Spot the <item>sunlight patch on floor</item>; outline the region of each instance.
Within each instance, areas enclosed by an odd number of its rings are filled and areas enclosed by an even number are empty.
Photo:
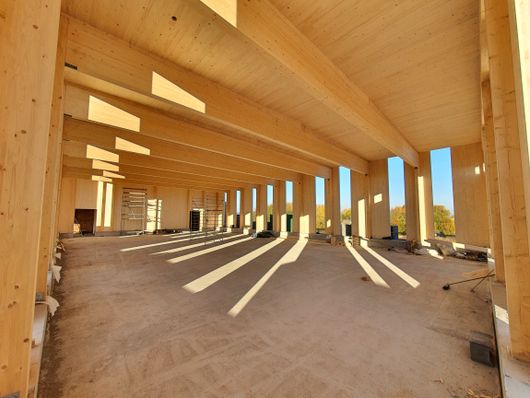
[[[152,255],[160,255],[165,254],[176,253],[187,250],[215,243],[221,241],[218,239],[212,239],[204,242],[202,242],[195,244],[180,247],[176,248],[153,253],[150,254]],[[224,236],[223,241],[227,241],[244,236],[241,234],[237,234],[239,235],[234,235],[225,237]],[[172,241],[175,242],[175,240]]]
[[[375,258],[407,283],[414,288],[416,288],[421,284],[417,280],[412,277],[381,255],[366,245],[362,245],[364,250],[365,250]]]
[[[247,293],[232,307],[228,313],[230,316],[235,317],[239,314],[252,299],[257,294],[280,267],[287,264],[296,262],[307,244],[308,240],[300,240],[279,260],[272,266],[269,270]]]
[[[282,239],[276,239],[263,246],[237,259],[232,261],[197,279],[182,287],[193,294],[201,291],[212,285],[231,273],[235,271],[285,241]]]
[[[192,253],[187,254],[179,257],[177,257],[167,260],[168,263],[174,264],[194,258],[200,256],[207,254],[238,244],[248,241],[255,238],[249,237],[241,239],[206,249]],[[239,237],[247,235],[236,235]]]
[[[191,238],[188,234],[176,237],[172,237],[172,239],[167,241],[160,242],[138,246],[123,249],[119,250],[122,252],[126,252],[144,249],[147,248],[161,246],[165,245],[178,243],[187,240],[192,240],[204,238],[207,236],[201,232],[200,236],[199,234],[194,234]]]
[[[348,244],[346,246],[349,251],[355,259],[363,269],[372,281],[377,285],[382,287],[389,288],[389,286],[384,280],[374,269],[358,252],[355,248]]]

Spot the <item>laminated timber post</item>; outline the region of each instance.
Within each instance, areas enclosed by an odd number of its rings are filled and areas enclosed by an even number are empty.
[[[390,235],[390,219],[389,196],[388,162],[386,158],[381,160],[373,161],[369,162],[369,189],[370,200],[369,204],[370,208],[369,212],[370,234],[369,236],[373,238],[382,238]]]
[[[325,197],[326,219],[326,232],[332,236],[331,242],[334,244],[338,241],[342,241],[343,239],[341,225],[340,200],[340,188],[339,167],[333,167],[332,169],[331,178],[325,180]]]
[[[227,194],[227,226],[229,229],[234,228],[236,227],[237,215],[237,206],[236,202],[237,198],[237,190],[235,189],[230,189]]]
[[[27,397],[28,388],[32,327],[35,303],[36,280],[46,161],[60,14],[60,0],[45,1],[29,0],[0,2],[0,85],[0,226],[2,262],[0,273],[0,395],[16,394],[20,397]]]
[[[240,207],[240,226],[243,230],[243,232],[247,234],[250,232],[252,225],[252,188],[245,188],[240,191],[241,204]]]
[[[423,245],[427,245],[427,239],[432,239],[435,237],[434,230],[434,215],[433,200],[432,185],[431,166],[430,151],[419,153],[419,166],[417,170],[417,189],[419,233],[419,240]]]
[[[299,230],[300,238],[309,238],[310,234],[316,233],[316,208],[315,185],[315,177],[303,174],[301,190],[301,207],[299,221]]]
[[[407,239],[411,241],[415,241],[423,245],[429,246],[427,239],[434,239],[434,215],[432,193],[432,180],[431,175],[430,152],[421,152],[419,155],[419,167],[415,168],[405,163],[404,165],[405,187],[406,227]]]
[[[293,181],[293,216],[292,231],[300,235],[300,220],[303,209],[303,181]]]
[[[512,36],[513,30],[510,29],[509,8],[509,0],[484,0],[487,44],[489,59],[489,64],[496,158],[497,162],[499,197],[507,297],[512,355],[519,360],[530,361],[530,261],[528,223],[526,210],[525,187],[525,173],[522,168],[528,168],[528,163],[523,163],[523,159],[527,158],[528,147],[523,137],[523,126],[518,117],[516,101],[516,87],[523,84],[520,78],[516,78],[514,71]]]
[[[371,235],[369,210],[370,208],[369,182],[369,178],[367,174],[361,174],[351,170],[350,178],[351,184],[351,212],[352,236],[356,237],[367,238]]]
[[[418,169],[404,162],[405,199],[406,219],[406,228],[407,240],[417,242],[421,241],[420,222],[420,216],[418,194]]]
[[[456,238],[457,242],[467,244],[484,247],[489,247],[488,220],[486,197],[487,198],[485,177],[483,169],[484,160],[481,143],[451,147],[451,156],[453,183]]]
[[[502,228],[499,198],[499,186],[495,146],[494,127],[491,99],[491,91],[489,78],[481,83],[483,116],[482,137],[482,146],[484,157],[486,185],[488,213],[489,235],[491,254],[495,261],[495,270],[496,280],[500,282],[505,282],[504,259],[502,237]]]
[[[274,185],[273,204],[273,231],[280,233],[283,237],[287,232],[287,224],[286,201],[286,181],[276,181]]]
[[[256,232],[260,232],[267,229],[267,191],[268,185],[262,184],[257,187],[256,191],[257,195],[256,202]]]
[[[55,78],[53,90],[51,121],[49,131],[49,139],[47,153],[45,182],[44,189],[39,250],[39,258],[36,291],[38,296],[44,298],[47,293],[47,277],[50,264],[53,260],[56,244],[57,205],[60,181],[62,156],[61,149],[63,124],[64,68],[65,51],[67,30],[67,19],[61,19],[55,69]]]

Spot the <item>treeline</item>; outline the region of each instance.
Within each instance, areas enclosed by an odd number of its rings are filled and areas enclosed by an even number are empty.
[[[455,227],[454,218],[449,209],[442,205],[434,205],[434,223],[435,231],[438,235],[453,236],[455,235]],[[390,221],[391,225],[398,225],[398,230],[400,235],[406,235],[406,213],[405,206],[398,206],[390,209]],[[325,221],[325,205],[321,204],[316,204],[316,227],[318,230],[322,230],[326,228]],[[351,208],[341,210],[341,221],[351,221]],[[291,202],[288,202],[286,206],[287,210],[287,214],[292,214],[293,210],[293,206]],[[272,205],[268,205],[268,215],[272,214]]]

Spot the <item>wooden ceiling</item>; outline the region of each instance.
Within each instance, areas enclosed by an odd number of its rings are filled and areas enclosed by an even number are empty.
[[[305,0],[270,0],[272,4],[355,84],[363,91],[417,151],[480,142],[479,43],[479,8],[475,0],[332,0],[309,2]],[[169,60],[244,96],[250,100],[300,121],[312,132],[328,142],[369,160],[381,159],[392,155],[386,148],[360,131],[307,92],[288,70],[199,0],[87,0],[83,1],[67,0],[62,3],[65,13],[126,41],[130,44]]]

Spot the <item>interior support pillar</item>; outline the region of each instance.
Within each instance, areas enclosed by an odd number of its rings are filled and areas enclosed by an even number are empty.
[[[333,212],[333,201],[332,180],[332,176],[328,177],[330,178],[325,178],[324,181],[325,203],[325,233],[332,236],[332,232],[333,226],[332,228]]]
[[[243,230],[244,233],[249,233],[252,226],[252,188],[245,188],[240,191],[241,202],[240,211],[241,212],[240,217],[240,226]]]
[[[286,181],[277,181],[274,186],[273,209],[273,229],[275,232],[279,232],[282,236],[287,234],[287,223],[286,200]]]
[[[517,359],[530,361],[530,262],[528,224],[526,211],[524,174],[523,167],[528,169],[528,163],[522,163],[528,152],[527,144],[521,146],[524,126],[521,126],[518,118],[516,100],[516,86],[522,85],[522,81],[514,76],[514,71],[512,41],[507,0],[485,0],[485,16],[490,68],[490,78],[496,155],[498,175],[499,197],[508,310],[510,321],[511,354]]]
[[[488,211],[489,236],[491,255],[495,260],[495,269],[496,281],[505,282],[504,259],[502,236],[502,230],[499,197],[499,186],[495,145],[493,114],[491,100],[491,90],[489,80],[485,80],[482,84],[482,99],[483,115],[482,138],[482,147],[484,155],[487,199]]]
[[[480,143],[451,147],[451,153],[453,184],[456,239],[460,243],[485,247],[489,247],[488,220],[486,185],[484,170],[484,161],[482,148]]]
[[[257,191],[256,206],[256,232],[261,232],[259,231],[267,230],[267,185],[262,184],[257,187],[256,193]]]
[[[26,398],[28,391],[29,371],[39,249],[39,236],[41,223],[49,128],[50,124],[60,13],[60,0],[52,0],[45,2],[33,0],[4,2],[2,20],[0,24],[0,130],[0,162],[2,166],[2,176],[0,180],[0,226],[2,262],[0,269],[0,320],[0,396],[11,394]]]
[[[309,235],[316,232],[316,209],[315,176],[303,175],[302,180],[302,197],[301,204],[302,208],[300,214],[300,237],[309,237]]]
[[[326,191],[326,229],[328,233],[332,235],[331,243],[334,244],[338,241],[343,241],[344,237],[342,235],[342,225],[340,205],[340,174],[339,167],[332,167],[331,179],[325,179],[326,183],[325,187]]]
[[[47,294],[47,281],[48,271],[54,259],[57,235],[56,236],[57,205],[60,180],[62,156],[61,150],[63,122],[64,118],[63,109],[64,81],[64,66],[67,26],[67,20],[62,18],[60,28],[56,60],[51,113],[46,162],[46,167],[40,236],[39,241],[39,254],[36,289],[37,295],[43,299]]]
[[[227,192],[227,227],[231,229],[231,228],[235,228],[237,223],[237,202],[236,204],[237,196],[237,191],[236,189],[232,189]]]
[[[303,184],[302,180],[298,181],[293,181],[292,185],[293,189],[293,211],[292,228],[292,232],[300,233],[300,220],[303,208],[302,204],[303,200]]]
[[[405,198],[406,220],[406,228],[407,240],[419,242],[421,239],[419,215],[420,216],[418,194],[418,169],[405,162],[404,163]]]
[[[351,212],[352,236],[355,236],[363,238],[367,238],[371,235],[369,217],[370,202],[369,187],[369,179],[368,175],[358,173],[351,169],[350,179],[351,183]]]
[[[430,151],[419,153],[419,166],[417,170],[418,209],[419,213],[418,219],[419,223],[419,239],[423,245],[428,245],[427,239],[434,239],[435,235],[434,228],[434,218],[433,195],[432,187],[431,164]]]
[[[381,160],[373,161],[369,161],[369,175],[370,197],[370,212],[369,210],[371,229],[371,238],[382,238],[390,235],[390,216],[389,191],[388,168],[388,162],[386,158]]]

